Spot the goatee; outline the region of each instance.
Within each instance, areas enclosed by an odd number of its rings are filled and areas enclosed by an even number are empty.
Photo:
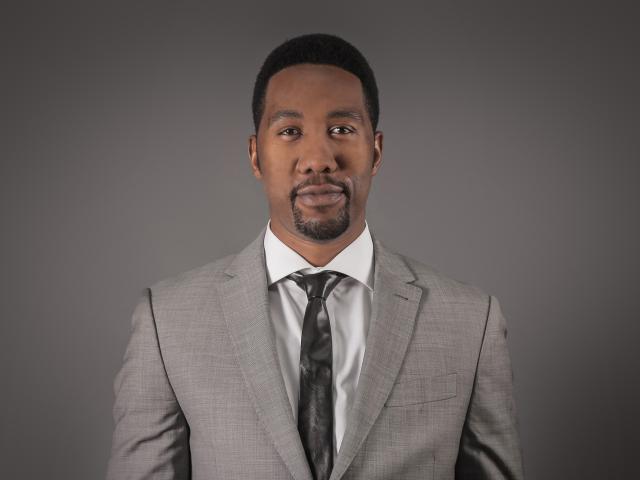
[[[338,237],[347,230],[350,224],[350,216],[349,212],[350,200],[350,192],[346,183],[327,178],[323,178],[321,181],[307,181],[293,189],[290,195],[294,224],[297,231],[303,235],[311,239],[321,241],[331,240]],[[309,185],[317,185],[327,183],[341,187],[346,198],[344,206],[342,206],[335,217],[324,221],[305,218],[303,212],[297,206],[295,202],[295,198],[299,189]]]

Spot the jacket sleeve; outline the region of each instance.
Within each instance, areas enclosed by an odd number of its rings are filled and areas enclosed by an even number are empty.
[[[161,480],[165,479],[180,480],[190,478],[189,429],[166,373],[159,345],[152,305],[151,292],[148,288],[135,309],[132,319],[132,334],[124,356],[123,365],[114,382],[115,400],[113,411],[115,427],[107,473],[107,480],[148,479]]]
[[[456,479],[464,480],[477,479],[497,480],[501,479],[516,480],[523,480],[523,470],[512,384],[513,376],[506,340],[507,334],[506,323],[498,301],[495,297],[490,297],[485,331],[478,362],[473,390],[461,438],[456,468]]]

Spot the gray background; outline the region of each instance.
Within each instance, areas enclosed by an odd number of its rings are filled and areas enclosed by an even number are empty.
[[[112,429],[112,382],[128,340],[130,315],[141,289],[160,279],[240,249],[257,235],[268,219],[262,189],[250,174],[245,144],[251,131],[250,96],[255,74],[269,50],[289,36],[318,31],[341,34],[365,52],[377,75],[381,94],[384,165],[375,182],[367,216],[372,230],[389,246],[464,281],[480,285],[500,299],[508,320],[526,472],[529,479],[631,479],[638,445],[639,357],[635,343],[640,339],[638,142],[640,17],[632,2],[573,3],[469,2],[426,3],[272,2],[191,3],[29,2],[2,7],[1,133],[2,137],[0,208],[2,212],[0,474],[3,478],[88,479],[104,476]]]

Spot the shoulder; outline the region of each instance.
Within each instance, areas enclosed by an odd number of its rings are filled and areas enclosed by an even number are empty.
[[[447,329],[460,332],[464,338],[481,338],[486,327],[493,305],[498,305],[498,301],[481,287],[453,278],[441,272],[429,265],[404,255],[398,255],[416,279],[411,283],[423,290],[421,310],[431,323],[439,319],[447,323]]]
[[[442,272],[430,265],[410,257],[387,249],[387,253],[396,256],[408,269],[415,279],[412,284],[417,286],[428,292],[430,302],[454,304],[462,304],[475,305],[483,308],[487,306],[491,297],[480,287],[452,277]]]
[[[211,298],[217,284],[226,276],[224,271],[237,255],[233,254],[198,267],[177,274],[154,283],[149,289],[152,302],[155,308],[174,308],[188,307],[192,308],[201,299]]]
[[[159,281],[152,285],[151,289],[158,290],[168,290],[195,287],[203,283],[207,283],[223,276],[226,268],[235,258],[237,254],[232,254],[206,264],[177,274]]]

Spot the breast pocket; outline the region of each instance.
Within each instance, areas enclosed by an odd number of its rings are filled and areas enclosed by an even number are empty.
[[[451,398],[456,396],[457,392],[457,373],[451,373],[446,375],[431,377],[417,377],[404,380],[395,384],[385,404],[388,407],[396,407],[434,402]]]

